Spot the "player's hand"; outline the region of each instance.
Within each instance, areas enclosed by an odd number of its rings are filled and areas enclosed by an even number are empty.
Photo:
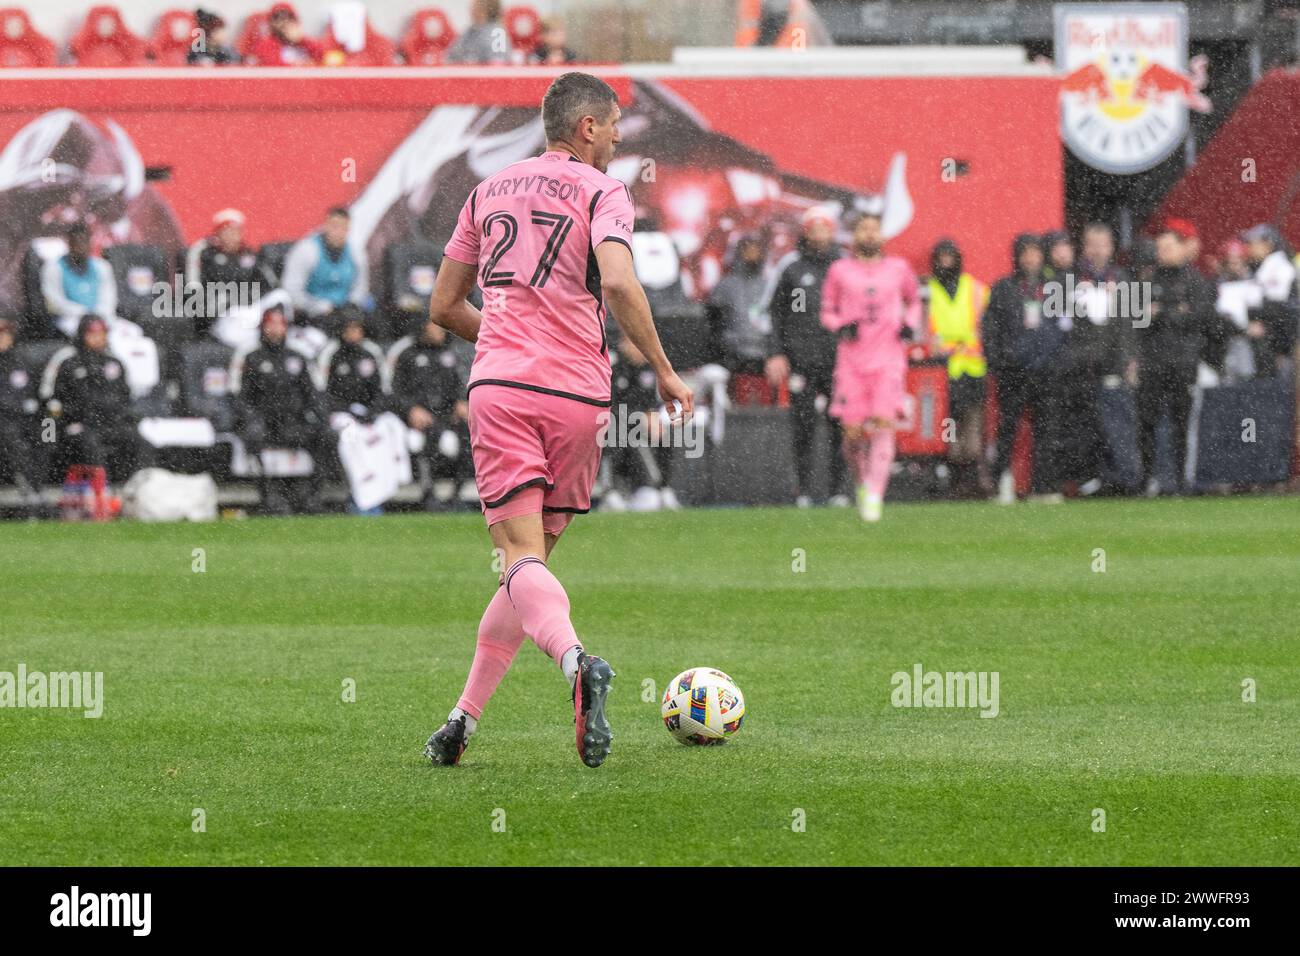
[[[900,327],[899,336],[900,340],[904,342],[912,342],[916,336],[915,330],[910,325],[904,324]]]
[[[786,382],[790,375],[790,365],[785,355],[775,355],[767,359],[765,366],[765,375],[769,383],[774,387],[779,387]]]
[[[660,396],[668,407],[668,414],[674,424],[684,423],[692,417],[694,409],[694,399],[692,390],[686,385],[674,371],[670,371],[658,377],[658,387]],[[672,403],[678,403],[675,409]]]
[[[852,342],[856,341],[858,337],[858,323],[852,322],[841,327],[837,332],[838,340]]]

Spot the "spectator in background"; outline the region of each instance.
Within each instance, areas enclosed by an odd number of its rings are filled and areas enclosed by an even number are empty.
[[[255,349],[238,351],[232,359],[229,388],[235,404],[237,430],[250,454],[258,455],[267,448],[305,449],[311,454],[314,465],[304,509],[311,512],[319,509],[319,491],[324,463],[333,458],[324,399],[314,384],[305,356],[285,345],[288,325],[282,306],[272,305],[263,312],[259,345]],[[260,483],[264,509],[272,513],[287,513],[289,505],[265,475]]]
[[[1019,422],[1026,410],[1031,413],[1034,447],[1033,485],[1039,493],[1056,487],[1054,445],[1057,439],[1055,407],[1057,397],[1055,364],[1065,337],[1057,319],[1044,316],[1045,284],[1045,259],[1040,237],[1023,232],[1013,241],[1012,272],[993,285],[983,324],[984,346],[989,368],[997,378],[998,417],[994,474],[998,475],[998,501],[1003,504],[1013,504],[1016,499],[1014,479],[1009,468]]]
[[[1259,290],[1259,302],[1250,309],[1246,334],[1255,346],[1257,375],[1266,377],[1285,374],[1290,370],[1297,336],[1296,268],[1286,251],[1281,235],[1273,225],[1260,224],[1247,231],[1242,237],[1246,245],[1248,262],[1254,271],[1254,280]]]
[[[41,273],[41,287],[47,311],[53,315],[55,324],[61,333],[71,339],[79,334],[79,323],[86,314],[96,314],[107,324],[116,321],[117,297],[116,281],[110,264],[104,259],[92,254],[90,228],[81,221],[70,226],[66,234],[67,252],[61,257],[44,261]]]
[[[1196,271],[1201,272],[1202,247],[1198,231],[1195,226],[1190,220],[1172,217],[1165,220],[1164,227],[1174,232],[1182,244],[1187,265]]]
[[[1179,234],[1167,225],[1156,238],[1156,266],[1151,285],[1150,324],[1136,330],[1140,363],[1137,396],[1139,439],[1142,473],[1148,497],[1163,491],[1156,468],[1156,429],[1167,410],[1172,421],[1176,491],[1184,482],[1189,419],[1198,366],[1209,340],[1217,335],[1221,322],[1214,309],[1215,296],[1206,279],[1189,263],[1187,251]]]
[[[41,510],[41,501],[38,490],[42,485],[43,464],[38,443],[33,442],[35,414],[39,408],[36,385],[14,347],[16,332],[15,322],[7,317],[0,317],[0,460],[9,462],[13,480],[19,491],[25,507]]]
[[[300,240],[290,249],[284,265],[282,285],[291,297],[295,313],[333,337],[340,335],[345,319],[369,305],[368,262],[363,252],[347,243],[351,216],[345,208],[337,207],[328,212],[322,230]]]
[[[663,432],[666,426],[660,414],[656,377],[644,355],[627,336],[620,336],[612,372],[612,392],[610,434],[617,432],[616,416],[644,415],[647,425],[644,444],[616,444],[605,449],[613,477],[633,489],[630,505],[615,487],[602,498],[602,510],[654,511],[663,508],[677,510],[680,505],[670,485],[672,450]],[[633,434],[635,418],[628,423],[628,433]]]
[[[1048,278],[1062,277],[1073,271],[1076,257],[1074,245],[1068,233],[1062,230],[1054,230],[1043,234],[1043,244],[1046,257],[1044,272]]]
[[[791,258],[780,267],[767,307],[771,325],[770,345],[772,353],[765,363],[765,373],[774,388],[788,382],[796,478],[796,505],[807,508],[811,503],[814,443],[818,419],[825,420],[830,438],[829,487],[830,504],[845,505],[849,504],[843,489],[848,467],[841,452],[842,438],[839,422],[829,414],[836,350],[835,336],[821,325],[821,293],[827,270],[842,254],[835,240],[837,217],[832,209],[822,206],[808,209],[802,217],[803,233]]]
[[[426,510],[443,510],[446,506],[437,499],[431,481],[451,478],[457,491],[473,476],[473,466],[469,451],[468,406],[463,397],[464,383],[457,368],[456,354],[448,347],[446,330],[434,322],[427,322],[419,336],[409,336],[395,343],[388,357],[390,371],[393,408],[409,427],[424,436],[424,446],[421,455],[429,466],[428,477],[422,476]],[[456,440],[445,437],[449,432]]]
[[[233,64],[239,62],[239,57],[229,43],[229,30],[225,21],[216,13],[200,8],[195,11],[195,22],[200,33],[187,55],[187,61],[190,65],[207,66],[216,66]]]
[[[577,62],[579,58],[575,52],[567,47],[567,33],[563,19],[557,16],[546,17],[542,22],[541,42],[530,56],[530,63],[544,65],[563,65]]]
[[[949,412],[956,426],[955,440],[949,444],[949,463],[953,471],[952,487],[957,497],[986,497],[992,490],[985,459],[983,433],[987,365],[981,342],[981,323],[988,299],[988,288],[964,270],[961,251],[952,239],[941,239],[933,248],[931,256],[931,274],[926,284],[928,307],[927,327],[933,355],[947,358]]]
[[[347,415],[363,423],[372,423],[377,416],[387,410],[388,375],[384,354],[378,345],[366,338],[364,322],[360,316],[352,316],[345,320],[340,338],[330,341],[317,357],[317,385],[325,392],[327,409],[333,425],[335,415]]]
[[[731,262],[706,303],[706,320],[714,344],[713,351],[717,361],[727,369],[734,385],[738,375],[763,375],[765,362],[769,353],[769,321],[765,312],[768,291],[763,269],[766,253],[761,237],[752,233],[741,236],[735,245]]]
[[[1065,302],[1067,310],[1062,322],[1065,329],[1065,344],[1058,366],[1061,389],[1061,435],[1062,475],[1080,482],[1080,490],[1085,496],[1102,490],[1105,474],[1120,485],[1115,490],[1135,491],[1131,464],[1119,460],[1108,440],[1101,413],[1102,389],[1126,384],[1131,388],[1137,386],[1137,364],[1132,330],[1141,301],[1131,293],[1130,278],[1114,261],[1115,243],[1110,225],[1096,221],[1084,227],[1082,255],[1073,271],[1074,298]],[[1068,291],[1070,273],[1054,275]]]
[[[1249,312],[1252,303],[1262,303],[1262,296],[1258,287],[1254,282],[1245,244],[1236,238],[1224,243],[1217,261],[1217,286],[1216,311],[1229,325],[1225,332],[1225,341],[1222,355],[1212,364],[1223,373],[1225,385],[1254,379],[1256,372],[1254,341],[1245,334],[1250,323]]]
[[[294,8],[288,3],[276,3],[269,12],[268,33],[255,43],[250,52],[248,60],[250,65],[274,66],[319,65],[326,53],[323,42],[306,36]]]
[[[81,317],[74,343],[55,352],[45,370],[40,389],[40,396],[51,416],[59,422],[60,443],[67,463],[104,467],[109,480],[124,483],[149,457],[148,447],[138,432],[138,418],[133,411],[124,366],[108,349],[108,325],[101,317],[92,314]]]
[[[502,64],[511,62],[512,47],[507,33],[501,22],[501,5],[499,0],[472,0],[470,9],[471,25],[454,41],[443,61],[449,64]]]
[[[245,217],[238,209],[229,208],[218,211],[213,218],[213,233],[190,247],[186,257],[185,282],[187,288],[197,285],[203,290],[203,314],[195,317],[195,331],[202,335],[231,307],[254,302],[276,286],[275,278],[259,259],[257,251],[244,242]],[[209,299],[212,303],[211,315],[207,314]]]

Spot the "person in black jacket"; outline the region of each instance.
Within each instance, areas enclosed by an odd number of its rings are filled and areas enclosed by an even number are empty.
[[[287,321],[282,307],[272,304],[263,314],[258,348],[237,353],[232,361],[230,386],[235,405],[237,429],[249,452],[256,455],[268,448],[305,449],[311,455],[314,465],[303,510],[318,511],[320,484],[325,463],[333,459],[325,402],[314,382],[305,356],[286,345]],[[282,512],[290,506],[264,476],[262,483],[263,505],[270,512]]]
[[[1079,481],[1085,495],[1102,489],[1104,475],[1115,483],[1114,490],[1132,490],[1132,465],[1117,460],[1107,438],[1101,414],[1101,389],[1136,385],[1137,368],[1132,329],[1141,305],[1130,276],[1114,263],[1114,235],[1108,224],[1094,221],[1085,227],[1082,236],[1082,255],[1070,270],[1053,269],[1053,280],[1061,283],[1067,311],[1061,324],[1065,327],[1065,344],[1058,367],[1062,394],[1062,476]]]
[[[364,319],[359,314],[347,317],[340,338],[328,343],[317,358],[317,384],[325,393],[327,409],[330,414],[346,414],[365,424],[372,423],[377,416],[388,410],[386,358],[380,347],[366,337]]]
[[[1198,365],[1208,344],[1227,332],[1215,309],[1216,291],[1188,261],[1182,239],[1171,229],[1165,229],[1156,237],[1156,265],[1151,282],[1150,325],[1138,328],[1139,379],[1137,393],[1139,444],[1143,477],[1149,496],[1161,492],[1156,473],[1156,430],[1167,409],[1174,428],[1175,481],[1180,487],[1184,480],[1188,426]]]
[[[277,286],[274,275],[252,247],[244,243],[245,216],[238,210],[229,207],[214,214],[212,234],[197,242],[187,251],[185,278],[187,292],[192,289],[201,290],[199,314],[194,316],[195,330],[199,335],[208,332],[214,323],[230,309],[255,302]]]
[[[464,383],[457,367],[456,355],[448,346],[445,329],[435,323],[427,322],[420,335],[403,338],[393,345],[388,357],[391,380],[391,406],[410,428],[423,433],[425,441],[421,455],[429,464],[429,480],[452,479],[458,490],[473,474],[468,427],[468,406],[464,396]],[[430,485],[425,487],[425,507],[431,510],[441,510],[447,506],[438,501]],[[448,433],[455,437],[455,442],[444,436]]]
[[[627,442],[607,441],[603,453],[609,464],[612,478],[632,491],[630,506],[633,511],[676,510],[681,506],[671,485],[673,452],[670,442],[672,437],[660,416],[656,378],[648,360],[627,337],[620,334],[614,353],[611,380],[611,416],[607,425],[607,437],[614,437],[625,427],[629,437]],[[601,510],[626,510],[629,504],[617,487],[611,487],[601,500]]]
[[[1045,315],[1044,254],[1040,238],[1027,233],[1018,235],[1013,242],[1013,272],[993,284],[983,322],[984,347],[989,366],[996,379],[998,409],[995,472],[999,477],[998,498],[1004,504],[1015,503],[1014,483],[1009,466],[1019,420],[1027,409],[1032,415],[1034,450],[1033,486],[1036,492],[1055,488],[1055,445],[1058,440],[1058,375],[1054,365],[1065,338],[1057,318]]]
[[[809,504],[814,462],[814,440],[818,419],[825,421],[830,435],[830,472],[829,493],[832,500],[848,502],[842,491],[847,469],[843,456],[839,454],[841,438],[839,422],[828,414],[836,352],[836,338],[820,324],[821,289],[829,267],[841,254],[835,239],[836,219],[829,210],[817,206],[803,216],[804,233],[791,260],[781,268],[768,303],[771,326],[771,355],[765,363],[765,373],[774,386],[788,382],[796,478],[796,502],[802,506]]]
[[[0,317],[0,460],[9,462],[13,480],[28,507],[40,507],[38,490],[42,484],[43,464],[38,445],[34,440],[34,415],[38,408],[35,382],[14,348],[16,329],[15,323],[7,317]]]
[[[109,480],[123,483],[149,458],[148,447],[138,432],[138,416],[133,412],[124,366],[108,349],[108,328],[105,320],[95,315],[86,315],[80,320],[75,344],[62,348],[52,356],[43,376],[40,393],[50,413],[59,423],[60,440],[67,463],[103,467]]]

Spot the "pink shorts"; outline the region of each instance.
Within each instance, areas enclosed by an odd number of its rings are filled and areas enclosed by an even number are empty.
[[[883,419],[893,422],[901,422],[906,414],[905,368],[884,368],[868,370],[847,370],[837,366],[834,374],[833,393],[830,414],[844,425],[861,425],[874,418]]]
[[[601,447],[597,438],[609,415],[609,408],[518,387],[482,384],[469,389],[469,428],[477,488],[488,525],[520,515],[542,512],[545,533],[560,534],[574,515],[590,511],[590,494],[599,466]]]

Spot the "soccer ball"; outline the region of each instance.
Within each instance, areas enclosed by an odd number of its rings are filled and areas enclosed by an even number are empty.
[[[735,682],[725,673],[714,668],[698,667],[682,672],[671,681],[662,698],[661,714],[667,730],[682,744],[709,745],[724,743],[739,731],[745,715],[744,697]]]

